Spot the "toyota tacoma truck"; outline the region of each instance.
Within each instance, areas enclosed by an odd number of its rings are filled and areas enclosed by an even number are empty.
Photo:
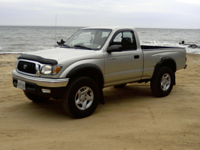
[[[81,29],[74,34],[65,42],[57,42],[61,45],[52,49],[21,54],[17,59],[16,68],[12,73],[14,86],[23,90],[26,97],[34,102],[43,102],[49,100],[50,98],[61,99],[61,103],[64,110],[70,117],[81,118],[86,117],[92,114],[100,103],[104,103],[103,88],[110,86],[119,87],[124,87],[127,83],[142,82],[146,82],[150,81],[151,92],[158,97],[163,97],[169,94],[175,84],[175,74],[177,70],[186,68],[186,60],[187,60],[185,48],[179,47],[151,46],[141,46],[139,40],[136,30],[134,28],[126,27],[90,27]]]

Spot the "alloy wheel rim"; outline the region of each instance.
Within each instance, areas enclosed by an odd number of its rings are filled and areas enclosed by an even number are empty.
[[[170,90],[169,89],[171,85],[171,78],[169,74],[167,73],[166,73],[162,76],[161,81],[161,89],[164,91]]]
[[[90,107],[92,104],[94,100],[94,94],[93,90],[89,87],[87,86],[83,86],[85,87],[81,87],[77,92],[75,96],[75,101],[76,107],[80,110],[85,110],[89,108],[90,108]]]

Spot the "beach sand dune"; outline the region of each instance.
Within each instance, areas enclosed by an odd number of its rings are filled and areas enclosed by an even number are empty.
[[[16,55],[12,54],[0,55],[0,145],[0,149],[5,150],[42,150],[46,149],[71,150],[78,150],[82,149],[93,150],[178,150],[196,150],[200,149],[200,64],[200,55],[188,54],[188,66],[186,70],[181,70],[176,73],[176,85],[169,96],[162,98],[157,98],[152,95],[149,83],[137,84],[139,83],[129,84],[125,88],[117,89],[110,87],[104,89],[105,101],[105,105],[100,104],[94,114],[89,117],[82,119],[73,119],[67,116],[62,109],[59,101],[52,100],[45,104],[36,104],[27,99],[24,95],[22,91],[12,86],[12,77],[11,73],[15,66]]]

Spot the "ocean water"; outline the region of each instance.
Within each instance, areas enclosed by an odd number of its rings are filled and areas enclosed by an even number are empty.
[[[57,46],[56,42],[62,39],[67,40],[71,35],[82,27],[47,27],[41,26],[43,27],[37,26],[0,26],[0,53],[17,53],[35,51],[49,49]],[[179,43],[184,40],[186,44],[195,44],[200,46],[200,29],[167,29],[145,28],[136,28],[140,39],[140,43],[143,45],[149,45],[172,46],[183,46],[179,44]],[[200,48],[188,48],[188,45],[183,47],[186,47],[187,53],[191,53],[200,54]]]
[[[137,29],[140,40],[141,45],[147,45],[166,46],[172,46],[185,47],[187,52],[187,53],[191,53],[200,54],[200,29]],[[189,45],[191,45],[194,44],[198,46],[198,48],[190,48]],[[183,42],[181,41],[185,41],[185,44],[190,44],[188,45],[180,45],[179,43]]]

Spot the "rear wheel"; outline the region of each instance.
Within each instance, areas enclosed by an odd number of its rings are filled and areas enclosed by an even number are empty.
[[[154,95],[158,97],[163,97],[168,95],[171,91],[173,87],[175,79],[175,74],[170,68],[166,67],[162,67],[153,77],[151,81],[151,90]]]
[[[66,113],[72,117],[77,118],[81,118],[86,117],[92,114],[95,110],[99,102],[100,94],[99,89],[97,84],[93,79],[86,77],[77,77],[79,78],[72,79],[67,87],[67,89],[61,100],[62,104],[63,107]]]
[[[24,93],[28,99],[32,100],[34,102],[40,103],[48,101],[50,98],[51,97],[45,97],[39,96],[29,92],[25,91],[24,92]]]

